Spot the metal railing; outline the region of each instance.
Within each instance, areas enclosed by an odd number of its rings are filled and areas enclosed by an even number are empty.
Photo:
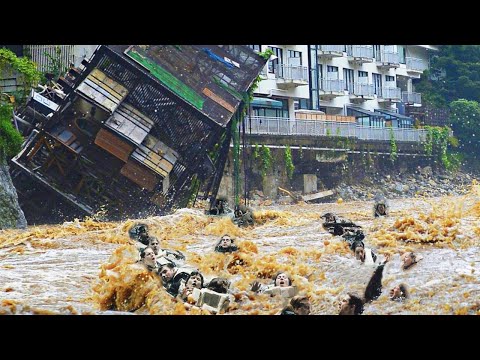
[[[293,120],[285,118],[271,117],[252,116],[246,121],[251,120],[251,134],[268,135],[315,136],[325,137],[329,136],[354,137],[363,140],[368,140],[389,141],[392,131],[396,141],[403,142],[418,142],[425,141],[427,132],[426,130],[396,128],[388,127],[381,128],[364,126],[360,126],[352,122],[342,122],[314,120]],[[247,131],[249,131],[249,124],[247,121]]]
[[[373,98],[374,92],[374,88],[373,84],[354,83],[353,92],[354,95],[363,96],[372,96]]]
[[[381,62],[393,64],[399,64],[399,57],[398,53],[394,52],[387,51],[383,51],[381,54]]]
[[[62,71],[69,68],[70,63],[75,63],[75,45],[24,45],[26,55],[30,57],[37,65],[38,70],[44,72],[51,70],[49,66],[51,63],[51,57],[60,61],[59,65]]]
[[[402,100],[404,103],[411,104],[421,104],[421,93],[411,92],[402,92]]]
[[[308,67],[302,66],[297,66],[285,64],[281,64],[275,68],[275,76],[282,79],[289,80],[295,80],[304,82],[308,82]]]
[[[407,70],[422,71],[422,72],[428,68],[428,65],[426,61],[422,59],[410,57],[406,57],[406,64]]]
[[[345,45],[317,45],[317,49],[320,51],[329,52],[340,52],[340,53],[345,51]]]
[[[320,79],[319,83],[320,89],[319,88],[320,91],[331,92],[343,92],[345,88],[345,81],[341,79]]]
[[[382,93],[381,97],[384,99],[391,99],[400,100],[402,99],[401,94],[401,90],[400,88],[392,87],[383,87],[382,89]]]
[[[371,45],[347,45],[347,55],[349,56],[367,58],[373,58],[373,46]]]

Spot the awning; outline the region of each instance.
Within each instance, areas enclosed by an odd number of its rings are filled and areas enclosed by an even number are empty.
[[[254,97],[253,101],[251,103],[252,106],[261,107],[273,108],[277,108],[279,109],[283,108],[283,104],[281,101],[269,99],[267,98]]]
[[[375,109],[375,112],[380,114],[383,115],[387,116],[387,118],[393,118],[397,119],[413,121],[413,119],[412,118],[395,112],[386,110],[384,109]]]
[[[352,116],[371,116],[375,117],[382,116],[381,114],[376,113],[369,110],[364,109],[357,107],[347,106],[347,114],[349,109],[351,113],[352,112],[353,112]]]

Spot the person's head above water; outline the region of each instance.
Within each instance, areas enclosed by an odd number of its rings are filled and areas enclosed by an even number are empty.
[[[168,263],[163,265],[159,268],[158,273],[162,279],[163,282],[166,283],[170,282],[173,278],[175,274],[176,269],[174,265],[172,263]]]
[[[348,293],[348,294],[344,296],[340,302],[339,307],[339,315],[359,315],[363,313],[364,309],[364,303],[361,297],[358,296],[354,294]]]
[[[278,272],[274,278],[274,285],[277,286],[282,287],[286,287],[291,286],[292,282],[291,278],[290,278],[286,272]]]
[[[406,252],[401,255],[402,267],[404,270],[408,269],[418,262],[420,260],[424,258],[420,255],[415,254],[417,253],[411,252]]]
[[[220,293],[226,294],[227,293],[230,286],[230,282],[227,279],[223,278],[213,278],[206,287],[210,290]]]
[[[366,258],[365,250],[363,244],[363,243],[356,245],[354,252],[355,250],[355,257],[356,259],[362,261],[360,262],[365,262],[365,256]]]
[[[234,239],[227,234],[226,234],[222,236],[218,244],[216,244],[220,247],[225,248],[229,248],[234,245]]]
[[[159,240],[155,237],[153,236],[149,236],[148,238],[149,242],[148,246],[152,248],[154,251],[155,255],[158,255],[160,250]]]
[[[155,267],[156,265],[156,256],[153,249],[150,247],[148,246],[142,250],[140,254],[142,262],[149,267]]]
[[[335,222],[336,220],[336,215],[333,213],[326,213],[320,217],[323,218],[325,222]]]
[[[389,293],[391,301],[392,300],[397,300],[408,299],[409,297],[408,289],[406,285],[402,283],[398,285],[391,289]]]
[[[203,287],[204,283],[204,279],[201,273],[197,271],[193,271],[189,276],[186,281],[186,288],[191,289],[196,288],[200,289]]]

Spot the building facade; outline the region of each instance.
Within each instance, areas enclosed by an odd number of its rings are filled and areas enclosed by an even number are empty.
[[[335,120],[339,121],[354,122],[359,126],[413,128],[415,118],[405,115],[407,108],[422,106],[421,95],[415,91],[415,81],[428,67],[430,55],[438,49],[431,45],[249,45],[252,49],[259,51],[272,50],[273,54],[262,74],[263,79],[255,93],[255,98],[252,105],[253,117],[265,117],[274,118]]]

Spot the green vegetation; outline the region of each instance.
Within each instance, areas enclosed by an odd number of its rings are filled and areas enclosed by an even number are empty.
[[[14,127],[11,122],[13,111],[13,107],[7,104],[1,105],[0,103],[0,162],[4,161],[6,157],[13,157],[20,151],[23,140],[21,135]]]
[[[22,83],[23,86],[19,92],[13,94],[17,103],[21,103],[25,100],[29,93],[31,88],[37,86],[41,78],[41,73],[38,71],[35,63],[26,57],[17,57],[12,51],[5,48],[0,48],[0,74],[12,74],[15,72],[19,73],[18,83]]]
[[[398,157],[398,150],[394,134],[393,128],[390,128],[390,159],[393,163]]]
[[[291,179],[293,178],[293,174],[295,167],[293,163],[291,150],[289,145],[287,145],[285,149],[285,153],[284,155],[285,161],[285,165],[288,178]]]
[[[18,73],[18,83],[23,84],[18,92],[11,94],[0,94],[0,162],[4,162],[6,157],[12,157],[20,151],[23,140],[22,135],[12,126],[12,121],[14,106],[23,104],[32,87],[36,86],[39,82],[42,74],[36,68],[36,64],[26,57],[18,57],[11,51],[2,47],[0,50],[0,74],[4,75]]]

